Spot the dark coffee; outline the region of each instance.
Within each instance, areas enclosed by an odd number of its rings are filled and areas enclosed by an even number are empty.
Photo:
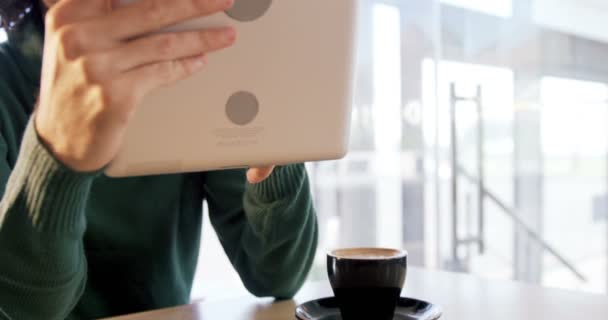
[[[327,257],[327,266],[329,278],[342,315],[342,319],[347,320],[369,319],[378,320],[391,320],[406,277],[407,263],[407,252],[397,250],[373,248],[360,248],[358,249],[344,249],[331,252]]]

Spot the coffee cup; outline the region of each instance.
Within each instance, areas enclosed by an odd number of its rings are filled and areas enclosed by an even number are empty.
[[[395,309],[405,281],[407,270],[407,252],[402,250],[379,248],[350,248],[334,250],[327,254],[327,269],[330,282],[341,313],[343,320],[358,320],[362,319],[385,320],[393,320]]]

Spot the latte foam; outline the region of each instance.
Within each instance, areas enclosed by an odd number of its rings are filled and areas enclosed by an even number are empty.
[[[407,252],[402,250],[379,248],[351,248],[349,249],[341,249],[335,250],[329,253],[329,255],[342,259],[365,260],[379,260],[399,258],[407,256]]]

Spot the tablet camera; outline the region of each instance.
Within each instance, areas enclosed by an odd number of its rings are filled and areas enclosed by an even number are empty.
[[[272,0],[235,0],[234,4],[232,8],[226,11],[226,14],[232,18],[238,21],[245,22],[253,21],[258,19],[264,15],[272,5]]]
[[[229,120],[233,123],[237,125],[244,126],[250,123],[255,119],[258,114],[259,110],[259,103],[257,97],[253,94],[249,92],[244,91],[240,91],[233,94],[228,100],[226,106],[226,114]]]

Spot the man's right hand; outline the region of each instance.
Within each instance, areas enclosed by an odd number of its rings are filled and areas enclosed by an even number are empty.
[[[47,14],[40,97],[35,116],[35,125],[40,138],[58,160],[75,171],[93,171],[103,168],[114,158],[120,147],[129,121],[142,99],[153,90],[191,76],[206,64],[205,54],[231,46],[235,40],[235,30],[230,27],[190,32],[153,34],[163,28],[185,20],[226,10],[233,5],[233,0],[144,0],[119,8],[114,7],[112,0],[61,0],[49,10]]]

